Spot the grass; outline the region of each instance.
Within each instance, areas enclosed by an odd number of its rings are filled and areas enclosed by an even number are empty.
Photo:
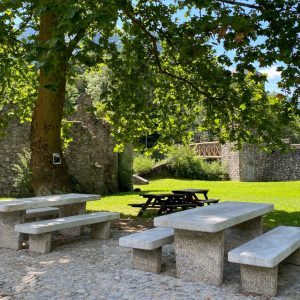
[[[149,185],[139,186],[143,193],[164,193],[169,192],[175,189],[192,188],[209,188],[209,198],[218,198],[222,201],[228,200],[233,201],[255,202],[264,203],[273,203],[276,209],[264,217],[264,225],[267,227],[274,227],[279,225],[300,226],[300,181],[278,182],[244,182],[222,181],[208,181],[190,180],[168,179],[158,179],[151,181]],[[140,192],[131,192],[129,193],[121,193],[103,197],[100,201],[89,202],[87,208],[94,211],[101,210],[106,210],[120,212],[123,217],[135,217],[140,209],[128,206],[129,203],[142,203],[145,199],[139,196]],[[150,218],[156,214],[150,211],[146,211],[143,218]]]
[[[269,203],[274,203],[275,210],[264,217],[264,225],[269,228],[281,225],[296,226],[300,226],[300,181],[278,182],[245,182],[223,181],[207,181],[191,180],[169,179],[157,179],[151,181],[149,185],[139,186],[135,186],[141,189],[141,192],[136,192],[120,193],[104,197],[100,200],[88,202],[87,209],[93,211],[107,210],[109,211],[120,212],[122,217],[136,218],[140,209],[128,206],[129,203],[142,203],[146,200],[138,195],[141,193],[168,193],[175,189],[194,188],[205,188],[209,189],[209,198],[219,198],[222,202],[227,200],[234,201]],[[155,215],[155,211],[147,210],[142,218],[153,218]],[[8,198],[0,198],[0,200],[8,200]]]

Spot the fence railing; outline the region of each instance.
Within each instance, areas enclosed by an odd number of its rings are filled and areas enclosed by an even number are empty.
[[[215,142],[210,142],[194,143],[189,145],[195,150],[195,151],[198,155],[204,158],[211,159],[221,159],[221,144],[217,141],[213,141]]]

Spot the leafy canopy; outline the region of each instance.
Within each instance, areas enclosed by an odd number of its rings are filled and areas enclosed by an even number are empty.
[[[202,129],[213,129],[224,139],[240,143],[244,141],[274,145],[281,144],[278,130],[292,121],[299,112],[299,27],[300,5],[298,0],[219,1],[215,0],[199,1],[185,0],[169,1],[157,0],[147,1],[107,0],[101,1],[89,0],[83,1],[75,0],[57,1],[53,0],[17,1],[3,0],[0,5],[0,58],[1,106],[5,107],[12,102],[17,104],[21,113],[30,111],[35,96],[37,72],[41,67],[48,73],[57,71],[56,53],[62,53],[68,63],[68,74],[69,78],[81,72],[83,67],[104,63],[107,67],[107,81],[100,95],[110,113],[109,120],[113,124],[114,134],[120,140],[137,140],[140,136],[157,132],[161,135],[157,146],[171,140],[175,142],[187,139],[191,124],[198,114],[203,115]],[[263,88],[266,77],[256,73],[256,68],[280,64],[282,79],[280,86],[283,92],[270,101]],[[55,16],[55,31],[45,44],[38,39],[39,19],[47,11]],[[216,46],[223,48],[223,55],[216,54]],[[47,88],[56,88],[55,83]]]

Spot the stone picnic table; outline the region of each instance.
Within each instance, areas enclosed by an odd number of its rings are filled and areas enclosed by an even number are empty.
[[[229,244],[229,249],[233,249],[262,234],[262,216],[274,209],[274,204],[235,202],[226,201],[216,205],[203,207],[154,218],[154,226],[174,228],[174,233],[176,260],[176,269],[177,277],[211,284],[220,285],[223,280],[223,267],[225,242]]]
[[[72,193],[68,194],[22,198],[16,200],[0,201],[0,247],[15,249],[21,249],[23,240],[23,235],[20,233],[15,231],[15,225],[23,223],[25,220],[26,210],[36,208],[55,207],[59,206],[59,213],[60,217],[63,217],[75,215],[84,214],[86,207],[86,202],[100,199],[101,195],[91,194],[83,194]]]

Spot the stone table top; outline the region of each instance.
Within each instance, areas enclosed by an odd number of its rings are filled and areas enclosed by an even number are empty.
[[[237,263],[271,268],[276,266],[283,260],[295,251],[300,248],[300,227],[280,226],[248,242],[233,250],[228,253],[228,260],[231,262]]]
[[[40,208],[52,206],[57,206],[71,204],[81,203],[89,201],[97,200],[101,198],[101,196],[96,194],[86,194],[68,193],[70,194],[65,194],[45,196],[34,197],[26,198],[22,198],[15,200],[4,201],[0,201],[0,212],[8,212],[24,210],[35,208]]]
[[[241,202],[234,202],[226,201],[218,204],[202,207],[154,218],[154,226],[166,227],[185,230],[207,232],[217,232],[244,222],[263,215],[273,210],[274,206],[273,204]]]

